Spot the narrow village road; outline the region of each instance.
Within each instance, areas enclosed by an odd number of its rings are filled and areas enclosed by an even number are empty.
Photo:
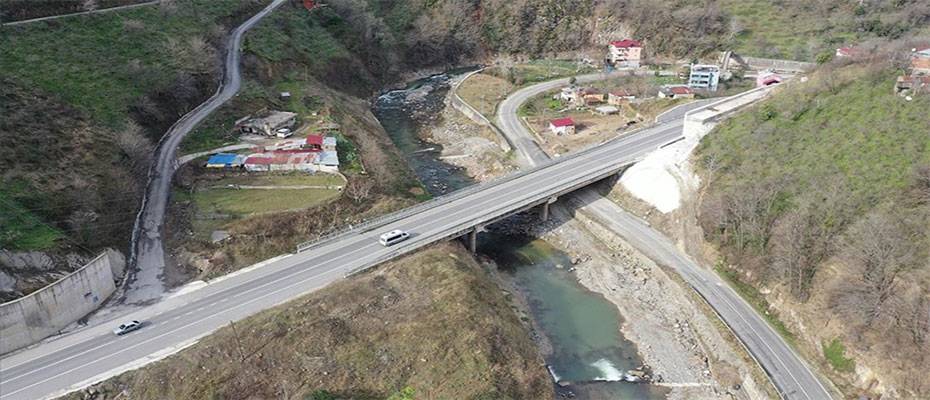
[[[569,202],[624,239],[659,264],[671,267],[699,294],[705,299],[740,340],[769,376],[781,396],[786,399],[821,400],[834,397],[808,365],[768,323],[749,304],[715,273],[702,267],[674,245],[672,241],[637,217],[627,212],[616,203],[605,198],[593,188],[585,188],[571,195]],[[534,140],[534,136],[522,122],[516,111],[529,99],[569,84],[569,79],[559,79],[524,88],[507,97],[498,108],[497,124],[513,147],[522,168],[531,168],[549,161],[549,157]],[[687,118],[687,112],[701,107],[708,102],[696,102],[677,107],[661,115],[656,122],[657,128]],[[577,83],[587,83],[605,79],[611,76],[603,74],[593,74],[577,77]],[[682,125],[676,125],[672,128],[678,130],[677,138],[682,136]]]
[[[242,38],[245,32],[278,7],[284,4],[287,0],[274,0],[269,5],[246,21],[232,32],[227,41],[223,80],[217,91],[213,96],[177,121],[162,138],[158,145],[150,173],[147,189],[133,232],[128,286],[122,298],[122,303],[135,304],[150,303],[159,299],[166,289],[161,279],[166,262],[162,235],[163,225],[171,189],[171,183],[176,167],[177,150],[184,137],[205,118],[234,96],[239,90],[241,85],[240,62]]]

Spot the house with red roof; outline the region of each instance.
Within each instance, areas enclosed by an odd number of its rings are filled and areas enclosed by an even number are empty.
[[[316,152],[322,151],[324,139],[323,136],[310,134],[306,139],[303,148],[312,151],[318,151]]]
[[[858,48],[850,46],[846,46],[848,47],[843,47],[837,48],[835,53],[835,57],[840,58],[849,57],[853,57],[858,56],[862,51]]]
[[[910,65],[911,73],[915,75],[930,75],[930,47],[923,48],[914,48],[912,52]]]
[[[686,86],[682,85],[664,85],[659,89],[658,97],[663,98],[677,99],[684,98],[694,98],[695,95],[692,89]]]
[[[304,139],[286,140],[264,148],[258,148],[257,152],[246,157],[242,165],[247,171],[254,172],[289,171],[320,172],[337,173],[339,165],[337,149],[337,138],[330,136],[326,137],[311,134]]]
[[[575,124],[572,118],[568,117],[550,121],[549,126],[551,132],[557,135],[570,135],[575,133]]]
[[[625,39],[621,40],[609,42],[608,49],[607,61],[612,65],[616,67],[631,67],[636,68],[640,66],[642,55],[643,46],[641,42],[633,39]]]

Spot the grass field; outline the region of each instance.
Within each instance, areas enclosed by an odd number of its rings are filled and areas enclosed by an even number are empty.
[[[310,208],[338,198],[341,192],[338,188],[345,184],[338,175],[320,174],[311,175],[304,173],[272,174],[262,174],[231,176],[215,179],[200,179],[193,192],[175,191],[173,202],[188,201],[193,205],[192,227],[196,238],[206,240],[213,231],[226,228],[229,224],[254,215],[304,209]],[[258,189],[236,188],[235,185],[250,186],[325,186],[331,189],[316,188],[310,189]]]
[[[514,88],[510,82],[500,77],[484,73],[478,73],[471,76],[460,85],[457,91],[458,95],[467,103],[476,109],[483,115],[489,119],[496,115],[496,110],[498,103],[504,99]]]
[[[322,174],[311,175],[301,174],[290,174],[279,176],[241,176],[200,183],[192,196],[199,214],[224,214],[236,217],[243,217],[253,214],[275,212],[308,208],[339,196],[339,190],[333,189],[247,189],[226,188],[230,185],[269,186],[341,186],[344,182],[337,176]]]

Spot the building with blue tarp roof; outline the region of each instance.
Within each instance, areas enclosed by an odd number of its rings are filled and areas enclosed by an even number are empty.
[[[245,161],[245,157],[241,155],[228,153],[220,153],[211,156],[208,160],[206,166],[209,168],[226,168],[241,167]]]

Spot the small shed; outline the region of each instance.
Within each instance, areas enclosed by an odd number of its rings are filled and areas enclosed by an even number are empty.
[[[333,173],[338,172],[338,168],[340,164],[338,158],[338,154],[334,151],[325,151],[321,153],[320,152],[318,161],[320,170],[324,172],[329,172]]]
[[[569,135],[575,133],[575,124],[572,118],[568,117],[550,121],[549,128],[551,132],[557,135]]]
[[[220,153],[211,156],[206,163],[206,168],[228,168],[241,167],[244,161],[244,157],[238,154],[224,153]]]
[[[328,136],[323,139],[323,150],[329,152],[335,152],[337,149],[337,144],[338,142],[336,137],[330,136]]]
[[[692,89],[686,86],[680,85],[674,86],[664,86],[660,89],[658,97],[663,98],[677,99],[680,98],[694,98],[695,95]]]
[[[617,106],[629,101],[635,100],[636,96],[624,89],[619,89],[608,92],[608,104],[612,105]]]
[[[611,115],[618,114],[620,109],[614,106],[608,105],[606,106],[602,106],[598,107],[595,109],[595,113],[601,115]]]
[[[312,134],[307,136],[304,148],[313,151],[323,151],[324,139],[322,136]]]

